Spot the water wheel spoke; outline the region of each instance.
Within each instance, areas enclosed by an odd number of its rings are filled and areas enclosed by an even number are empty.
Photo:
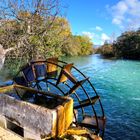
[[[98,128],[97,125],[90,124],[84,123],[80,122],[82,123],[78,123],[79,126],[88,128],[93,129],[97,129]]]
[[[75,90],[79,88],[83,83],[84,85],[84,82],[89,78],[86,78],[82,80],[77,82],[76,83],[66,94],[67,95],[69,95],[75,92]]]
[[[91,100],[87,99],[80,102],[80,105],[75,106],[74,109],[78,109],[82,107],[85,107],[90,105],[94,105],[96,102],[100,97],[98,96],[96,96],[91,98],[89,99]]]

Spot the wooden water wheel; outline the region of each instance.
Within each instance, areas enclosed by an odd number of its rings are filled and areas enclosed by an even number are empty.
[[[70,96],[74,101],[74,108],[73,106],[74,117],[73,124],[90,129],[91,130],[97,135],[103,137],[105,128],[105,121],[106,121],[103,107],[99,96],[94,87],[90,81],[88,77],[87,77],[71,63],[71,64],[61,61],[56,58],[50,58],[46,60],[41,60],[33,61],[22,67],[18,73],[13,80],[18,84],[24,85],[25,86],[32,87],[38,90],[43,90],[47,91],[64,96]]]

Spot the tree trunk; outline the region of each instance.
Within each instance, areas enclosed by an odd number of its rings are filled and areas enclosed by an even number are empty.
[[[5,50],[1,44],[0,45],[0,70],[1,70],[4,64],[6,56],[6,54],[12,50],[17,49],[14,47],[6,49]]]

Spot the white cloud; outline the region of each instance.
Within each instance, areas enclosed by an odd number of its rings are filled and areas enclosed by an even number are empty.
[[[103,33],[101,35],[101,39],[102,41],[109,40],[110,40],[110,38],[107,34]]]
[[[91,32],[83,31],[82,34],[87,36],[91,39],[94,39],[92,38],[96,35],[95,34]]]
[[[103,45],[105,41],[111,42],[110,41],[111,39],[106,33],[96,34],[93,32],[83,31],[82,34],[87,36],[92,40],[94,44],[99,45]]]
[[[100,26],[96,26],[95,29],[98,31],[102,31],[103,30]]]
[[[122,23],[123,17],[114,17],[112,21],[112,23],[116,24],[117,25],[121,25]]]
[[[104,44],[105,41],[108,41],[109,42],[111,38],[107,35],[108,34],[103,33],[101,35],[101,45]]]
[[[107,6],[107,8],[110,12],[112,15],[112,23],[121,26],[119,27],[131,25],[132,26],[135,28],[136,28],[139,26],[140,26],[140,0],[121,0],[115,5],[111,6]],[[135,23],[137,26],[135,27]]]
[[[99,26],[94,27],[90,28],[90,30],[95,31],[103,31],[103,29]]]

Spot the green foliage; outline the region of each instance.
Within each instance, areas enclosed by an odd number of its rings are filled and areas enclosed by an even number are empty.
[[[97,52],[102,54],[103,56],[108,57],[113,57],[114,55],[113,45],[111,44],[105,44],[103,45],[99,48],[98,48]]]
[[[136,31],[131,31],[123,33],[120,37],[119,36],[117,40],[113,45],[116,58],[117,57],[122,57],[128,59],[140,59],[140,31],[138,30]]]
[[[33,16],[35,17],[32,16],[34,22],[32,24],[28,23],[28,19],[30,19],[30,14],[26,12],[19,12],[19,18],[21,18],[25,20],[19,22],[15,20],[4,21],[4,23],[0,28],[0,44],[2,44],[4,48],[5,49],[13,47],[17,48],[7,54],[6,57],[6,65],[4,66],[10,67],[14,69],[13,67],[17,67],[21,64],[17,64],[17,62],[22,62],[18,60],[21,60],[27,62],[33,59],[35,59],[41,56],[41,57],[45,58],[52,57],[66,56],[70,55],[72,56],[79,55],[88,55],[92,53],[93,49],[93,45],[89,37],[85,36],[79,36],[81,35],[76,36],[72,35],[70,26],[68,22],[65,18],[55,17],[55,19],[51,25],[49,27],[51,20],[46,21],[48,22],[42,20],[42,19],[39,15]],[[20,47],[17,46],[20,45]]]
[[[14,74],[18,74],[17,73],[21,67],[27,63],[27,61],[19,58],[20,59],[6,59],[5,64],[1,71],[0,72],[0,76],[1,74],[4,79],[2,80],[5,81],[11,79],[16,75]]]
[[[41,35],[37,32],[36,34],[35,24],[31,34],[25,34],[25,29],[26,23],[10,21],[6,22],[6,24],[0,28],[1,40],[1,45],[2,43],[5,48],[7,48],[7,46],[13,47],[18,41],[19,37],[25,35],[26,39],[24,43],[28,42],[22,47],[17,49],[14,53],[19,56],[23,55],[29,59],[33,59],[36,55],[40,55],[46,57],[54,56],[71,55],[87,55],[91,53],[92,49],[92,44],[89,38],[85,36],[73,36],[71,32],[70,26],[67,20],[64,18],[57,17],[54,21],[53,25],[47,30],[47,34],[43,35]],[[20,18],[22,14],[25,19],[26,14],[20,13]],[[7,40],[9,37],[9,41],[3,43],[3,40]],[[25,55],[23,49],[27,51]],[[41,22],[39,27],[40,29],[41,27]],[[48,23],[46,23],[47,27]]]
[[[71,36],[71,37],[67,43],[63,48],[63,52],[64,54],[73,56],[76,55],[88,55],[92,53],[93,53],[93,44],[90,39],[90,38],[86,36],[82,36],[78,35],[79,36]]]
[[[62,8],[59,0],[50,0],[46,1],[38,0],[17,0],[19,1],[11,0],[3,0],[4,5],[0,7],[0,17],[1,21],[0,28],[0,44],[5,53],[2,54],[3,58],[2,60],[6,61],[5,66],[12,69],[11,72],[12,73],[19,67],[21,63],[28,62],[31,60],[41,58],[56,57],[70,55],[87,55],[92,53],[92,45],[91,41],[88,37],[84,36],[76,36],[72,35],[70,26],[68,22],[65,18],[59,17],[63,14],[61,12]]]
[[[139,59],[140,61],[140,30],[136,30],[138,31],[128,31],[121,34],[113,44],[104,44],[100,49],[99,47],[98,52],[102,54],[103,56],[112,57],[129,59]]]
[[[87,36],[74,36],[75,40],[75,42],[78,42],[80,46],[80,50],[79,55],[87,55],[92,53],[93,44],[91,42],[90,38]]]

